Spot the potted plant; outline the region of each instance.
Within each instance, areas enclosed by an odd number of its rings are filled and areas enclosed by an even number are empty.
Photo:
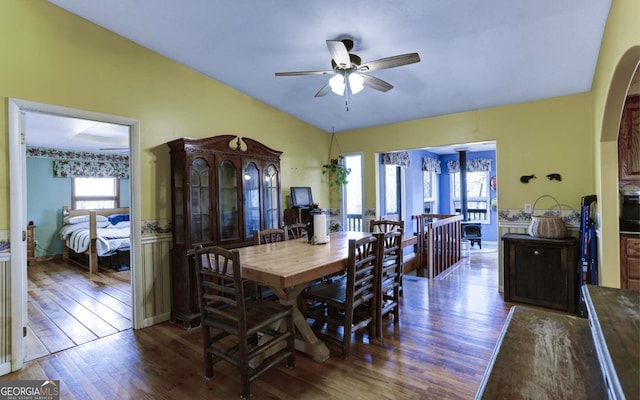
[[[332,159],[329,164],[323,165],[323,175],[327,175],[329,182],[331,188],[336,191],[340,191],[342,186],[348,183],[347,178],[351,171],[352,170],[344,165],[344,156],[339,155],[337,159]]]

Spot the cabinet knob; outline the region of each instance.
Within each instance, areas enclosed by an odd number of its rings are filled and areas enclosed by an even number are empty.
[[[539,256],[539,251],[538,250],[534,250],[533,254],[537,256],[538,254]]]

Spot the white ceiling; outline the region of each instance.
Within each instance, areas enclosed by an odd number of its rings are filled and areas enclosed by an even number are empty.
[[[611,0],[491,0],[483,1],[445,0],[355,0],[348,2],[332,0],[315,1],[257,0],[218,1],[204,0],[123,0],[106,2],[102,0],[48,0],[67,10],[327,132],[348,130],[582,92],[590,90],[604,28]],[[368,73],[395,86],[384,94],[367,87],[350,99],[347,112],[344,98],[331,93],[319,98],[313,96],[331,78],[324,75],[276,77],[274,72],[331,69],[326,40],[347,37],[354,38],[353,51],[365,62],[400,54],[418,52],[422,62]]]

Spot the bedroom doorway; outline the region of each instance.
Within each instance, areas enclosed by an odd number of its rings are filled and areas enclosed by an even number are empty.
[[[29,117],[52,117],[64,122],[77,121],[102,126],[117,125],[126,130],[126,141],[117,144],[111,143],[108,133],[97,133],[99,145],[105,151],[129,151],[130,182],[121,189],[128,194],[131,222],[130,277],[124,280],[119,278],[110,283],[120,286],[121,296],[128,296],[129,310],[128,322],[120,323],[118,329],[126,329],[126,324],[134,328],[140,327],[137,315],[141,315],[137,299],[141,298],[136,292],[136,260],[139,256],[135,249],[140,249],[140,221],[139,213],[140,198],[138,190],[139,184],[139,122],[132,119],[14,99],[9,99],[9,140],[11,175],[10,187],[11,231],[11,243],[17,243],[16,251],[12,251],[11,270],[12,301],[11,310],[12,316],[11,337],[23,339],[11,341],[12,359],[11,370],[21,369],[27,353],[26,345],[31,345],[23,336],[29,317],[27,284],[33,287],[28,278],[27,269],[26,245],[21,239],[29,221],[37,218],[42,220],[42,216],[29,215],[27,210],[30,199],[36,197],[45,197],[41,191],[33,191],[28,187],[34,182],[28,182],[27,176],[26,150],[29,143],[29,126],[26,122]],[[55,299],[44,299],[44,306],[39,309],[51,312],[65,307],[63,300],[68,292]],[[68,138],[57,136],[53,128],[48,134],[53,143],[68,144]],[[65,297],[71,301],[67,306],[73,308],[73,301],[80,303],[78,299],[91,297],[77,291],[75,300]],[[83,335],[69,341],[74,345],[91,339],[90,335]],[[104,327],[95,329],[100,332],[98,336],[108,334]],[[65,276],[63,282],[72,281],[71,276]],[[55,265],[51,263],[52,268],[46,273],[54,273]],[[84,135],[83,140],[92,139]],[[60,288],[57,292],[63,292],[65,288]],[[82,276],[82,269],[76,271]],[[40,266],[43,272],[45,266]],[[67,192],[67,199],[71,198]],[[78,326],[87,324],[78,323]]]

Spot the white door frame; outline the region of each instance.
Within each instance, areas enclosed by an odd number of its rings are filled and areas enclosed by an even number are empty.
[[[133,313],[132,324],[134,329],[142,328],[143,312],[143,296],[142,289],[137,288],[136,282],[142,282],[141,231],[140,168],[140,124],[138,120],[105,114],[10,98],[8,102],[9,154],[10,178],[10,211],[11,273],[11,371],[22,368],[24,359],[23,330],[27,321],[27,278],[26,245],[23,239],[23,233],[26,229],[26,156],[23,136],[24,128],[24,111],[31,111],[129,126],[130,176],[130,205],[132,242],[131,251],[131,276]]]

